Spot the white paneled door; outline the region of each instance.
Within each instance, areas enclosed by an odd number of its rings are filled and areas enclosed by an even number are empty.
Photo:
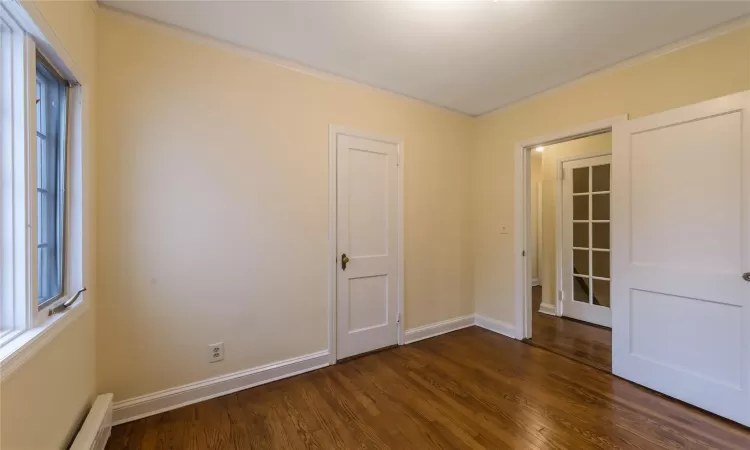
[[[610,263],[610,183],[611,155],[607,155],[563,162],[562,203],[562,261],[563,315],[607,327],[611,327],[610,292],[611,288]]]
[[[399,144],[343,134],[336,134],[337,163],[337,333],[336,355],[339,359],[397,344],[398,340],[398,179]]]
[[[617,124],[613,129],[612,216],[612,269],[613,372],[617,375],[746,425],[750,425],[750,277],[750,182],[750,98],[747,93],[741,93]]]

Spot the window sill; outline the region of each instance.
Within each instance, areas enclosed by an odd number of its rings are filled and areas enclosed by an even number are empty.
[[[26,362],[47,345],[58,334],[77,320],[88,308],[88,303],[84,298],[75,303],[66,311],[52,316],[39,326],[25,331],[0,348],[0,384],[8,378]]]

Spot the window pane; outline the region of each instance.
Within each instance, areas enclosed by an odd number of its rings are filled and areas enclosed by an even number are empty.
[[[589,167],[583,167],[581,168],[576,168],[572,170],[573,174],[573,193],[584,193],[589,192]]]
[[[594,279],[593,282],[593,303],[601,306],[610,307],[610,282],[603,280],[598,280]]]
[[[610,194],[598,194],[592,196],[592,216],[593,220],[610,220]]]
[[[606,249],[610,249],[610,223],[592,223],[592,244],[593,248]]]
[[[592,253],[592,275],[594,276],[608,278],[610,277],[610,252],[594,251]]]
[[[573,272],[576,274],[589,275],[589,250],[573,250]]]
[[[14,108],[12,93],[12,86],[13,74],[12,68],[13,54],[12,54],[14,34],[4,21],[0,19],[0,170],[0,213],[0,255],[5,255],[10,248],[3,247],[4,244],[10,244],[16,235],[12,226],[13,222],[12,216],[4,216],[12,211],[12,206],[4,201],[12,201],[12,196],[6,187],[12,186],[12,177],[5,177],[12,174],[11,170],[5,171],[11,161],[5,158],[12,152],[6,151],[6,144],[12,145],[9,131],[12,127],[9,118],[20,115],[18,108]],[[17,300],[8,289],[0,289],[0,340],[7,333],[24,324],[16,323],[14,314]],[[9,267],[3,266],[5,258],[0,258],[0,287],[5,287],[2,281],[14,278],[13,265]],[[18,232],[25,232],[21,228]],[[5,16],[3,11],[0,16]],[[10,239],[6,240],[7,235]]]
[[[39,280],[45,280],[44,274],[46,265],[46,258],[44,248],[38,247],[37,252],[37,262],[38,266],[37,275]],[[45,285],[41,281],[38,285],[38,294],[39,298],[46,298],[47,294],[47,290]]]
[[[573,300],[585,303],[589,303],[589,278],[573,277]]]
[[[38,189],[37,204],[37,248],[37,272],[38,304],[42,306],[45,302],[57,298],[62,292],[63,257],[62,252],[63,221],[64,201],[63,192],[64,174],[62,170],[64,166],[65,132],[65,98],[66,92],[64,84],[53,75],[42,63],[37,62],[37,90],[39,102],[36,109],[37,115],[37,183]]]
[[[588,209],[589,205],[589,198],[588,194],[583,196],[573,196],[573,220],[589,220],[589,213]]]
[[[573,247],[588,248],[589,246],[589,223],[573,223]]]
[[[43,175],[44,173],[43,167],[44,161],[44,153],[45,149],[44,144],[44,140],[41,136],[37,136],[37,188],[44,188],[43,184],[45,180]]]
[[[606,191],[610,191],[610,164],[592,167],[592,188],[593,192]]]
[[[36,110],[37,116],[37,131],[43,133],[45,132],[45,128],[46,120],[44,109],[45,85],[38,79],[36,84],[37,96]]]
[[[46,196],[44,192],[38,190],[37,197],[37,213],[38,221],[37,232],[38,246],[46,243],[45,223],[40,220],[43,216],[45,209],[46,202],[45,200]]]

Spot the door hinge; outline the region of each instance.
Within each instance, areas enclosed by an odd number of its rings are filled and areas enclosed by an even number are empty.
[[[522,252],[522,257],[525,257],[526,255],[526,253],[524,249]]]
[[[558,172],[557,176],[558,180],[564,180],[564,169],[561,167]]]
[[[397,312],[397,323],[400,323],[401,321],[401,313],[399,312]]]
[[[559,301],[563,301],[564,299],[564,291],[559,289],[558,294]]]
[[[401,164],[401,153],[399,150],[397,153],[397,166],[400,166]]]

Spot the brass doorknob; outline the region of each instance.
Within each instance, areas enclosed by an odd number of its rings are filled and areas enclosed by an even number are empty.
[[[349,263],[350,260],[345,253],[343,253],[341,258],[342,266],[342,270],[346,270],[346,266],[348,262]]]

